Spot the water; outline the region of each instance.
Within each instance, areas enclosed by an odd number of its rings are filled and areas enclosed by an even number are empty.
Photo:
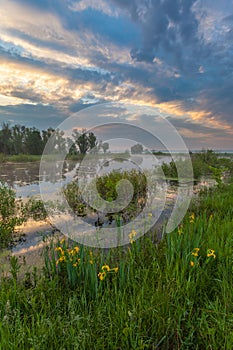
[[[2,163],[0,166],[0,181],[6,183],[16,191],[16,197],[26,198],[31,197],[40,198],[40,192],[39,181],[47,182],[48,194],[52,193],[58,182],[64,185],[68,183],[75,178],[80,165],[80,162],[70,161],[66,161],[63,168],[62,181],[60,175],[54,176],[53,172],[49,172],[49,163],[47,173],[40,178],[39,172],[40,164],[39,162],[22,163]],[[114,160],[109,162],[105,161],[102,162],[102,166],[96,169],[96,174],[100,175],[104,173],[119,169],[125,170],[136,169],[144,170],[153,168],[156,166],[160,166],[163,162],[168,163],[173,159],[169,156],[160,156],[154,157],[155,161],[151,163],[151,156],[144,155],[142,156],[138,156],[133,156],[131,160]]]
[[[14,189],[16,193],[16,197],[20,197],[24,199],[31,197],[40,199],[40,182],[46,185],[46,191],[49,199],[52,199],[53,192],[56,191],[58,185],[62,186],[70,182],[74,179],[77,179],[78,171],[82,173],[87,173],[87,178],[91,179],[92,177],[97,175],[100,176],[113,170],[123,170],[138,169],[142,171],[149,170],[160,167],[164,163],[168,163],[172,160],[171,156],[159,156],[153,157],[149,155],[135,155],[128,159],[107,160],[103,159],[100,165],[93,169],[93,174],[90,176],[90,169],[86,171],[85,167],[80,166],[80,162],[70,161],[65,161],[61,175],[58,170],[54,172],[54,163],[48,163],[46,170],[43,174],[39,175],[40,162],[30,163],[16,163],[0,164],[0,180],[6,183]],[[29,228],[26,234],[26,242],[24,242],[13,249],[14,252],[20,254],[26,252],[26,251],[31,252],[35,247],[39,247],[42,241],[43,233],[44,232],[53,230],[53,228],[44,227],[43,229],[36,226],[36,224],[32,223],[33,227]],[[166,198],[173,204],[176,193],[176,189],[171,185],[166,194]],[[97,217],[90,217],[86,218],[94,222]],[[60,162],[55,164],[59,170]],[[114,222],[112,224],[114,227]]]

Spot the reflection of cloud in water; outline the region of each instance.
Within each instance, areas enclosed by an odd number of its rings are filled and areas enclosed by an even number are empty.
[[[39,181],[43,181],[45,183],[48,196],[53,193],[58,179],[60,180],[61,175],[50,172],[49,163],[48,164],[48,171],[39,178],[39,162],[34,163],[25,163],[21,164],[17,163],[13,163],[1,164],[0,169],[0,180],[14,188],[18,197],[40,196]],[[154,164],[151,164],[151,157],[146,155],[135,155],[131,157],[131,161],[123,159],[117,158],[107,162],[106,160],[103,161],[101,166],[96,171],[100,174],[112,171],[114,169],[130,170],[134,168],[140,170],[140,168],[144,169],[148,168],[149,169],[156,165],[160,165],[164,162],[170,162],[171,158],[170,156],[155,156]],[[61,185],[65,185],[75,179],[77,171],[79,168],[80,163],[73,161],[65,161],[63,168],[63,177]],[[96,175],[94,171],[92,175]]]

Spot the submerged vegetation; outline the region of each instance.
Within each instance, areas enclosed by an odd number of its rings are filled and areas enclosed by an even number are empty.
[[[18,349],[159,349],[233,349],[233,298],[232,289],[233,277],[232,273],[233,251],[232,247],[233,235],[233,190],[232,163],[224,160],[213,160],[214,155],[208,153],[209,161],[197,157],[195,161],[203,167],[200,171],[201,175],[211,173],[217,181],[217,186],[202,191],[192,202],[188,212],[178,227],[172,233],[164,234],[155,244],[151,238],[156,232],[149,232],[144,236],[136,240],[137,233],[134,229],[129,235],[129,242],[127,246],[102,250],[83,246],[66,239],[48,241],[43,252],[44,261],[43,272],[38,272],[35,268],[22,275],[19,261],[13,256],[10,261],[10,274],[3,273],[0,282],[0,348],[5,350]],[[14,228],[16,224],[13,220],[17,218],[14,193],[3,184],[0,193],[5,198],[0,207],[1,220]],[[97,181],[97,187],[103,199],[115,200],[117,195],[115,186],[121,176],[113,172]],[[133,211],[137,210],[138,199],[144,196],[147,189],[144,177],[132,173],[127,175],[138,193],[133,200]],[[86,211],[85,207],[74,207],[80,199],[75,183],[66,187],[71,206],[78,212]],[[37,213],[44,214],[42,203],[36,203],[32,201],[27,209],[18,207],[24,218]],[[222,182],[223,171],[227,173],[229,178],[228,185]],[[211,167],[222,170],[212,172]]]

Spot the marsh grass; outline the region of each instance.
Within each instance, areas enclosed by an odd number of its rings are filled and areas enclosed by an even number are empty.
[[[152,243],[149,235],[134,241],[126,247],[120,247],[104,251],[71,244],[67,241],[52,241],[45,253],[44,273],[40,276],[36,273],[26,275],[23,281],[17,279],[18,268],[17,261],[12,261],[12,278],[2,277],[0,287],[0,349],[158,349],[233,349],[233,296],[232,292],[233,232],[232,198],[233,194],[233,185],[227,185],[212,190],[203,194],[198,202],[193,204],[180,226],[170,234],[164,236],[157,245]],[[106,266],[119,269],[110,272]],[[99,274],[107,271],[102,280]]]

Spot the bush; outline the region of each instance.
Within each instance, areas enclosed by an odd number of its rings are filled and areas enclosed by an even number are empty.
[[[90,184],[90,194],[92,193],[91,186],[96,187],[98,192],[102,199],[108,202],[116,201],[118,195],[117,190],[117,185],[120,180],[128,180],[132,185],[134,190],[133,197],[131,201],[128,206],[118,213],[124,221],[126,221],[133,217],[137,215],[144,205],[146,201],[147,187],[147,181],[145,175],[135,170],[125,171],[124,172],[114,171],[106,175],[101,176],[97,178],[95,183]],[[96,210],[91,208],[87,203],[85,203],[82,197],[82,194],[77,183],[73,182],[65,186],[64,193],[69,204],[76,214],[80,216],[86,216],[88,211],[92,210],[95,212]],[[127,191],[127,185],[124,190]],[[113,216],[110,213],[109,216]]]
[[[22,224],[25,218],[18,216],[21,208],[21,203],[16,201],[15,192],[10,188],[6,185],[0,182],[0,248],[5,247],[12,241],[14,232],[15,230],[15,226]]]
[[[35,220],[45,220],[47,217],[47,213],[46,211],[42,200],[39,200],[31,198],[29,200],[23,209],[22,212],[25,218],[32,218]]]
[[[221,158],[211,150],[206,151],[201,153],[192,153],[191,158],[193,170],[193,176],[195,181],[200,180],[201,176],[208,177],[212,177],[216,180],[218,184],[221,183],[221,177],[227,173],[231,176],[233,175],[233,163],[232,159],[226,158]],[[182,174],[185,178],[186,171],[187,172],[189,167],[186,166],[187,162],[186,160],[177,160],[176,162],[172,160],[169,164],[163,163],[162,165],[162,169],[167,179],[178,179],[178,175],[177,171],[176,164],[179,164],[179,168],[182,169]]]

